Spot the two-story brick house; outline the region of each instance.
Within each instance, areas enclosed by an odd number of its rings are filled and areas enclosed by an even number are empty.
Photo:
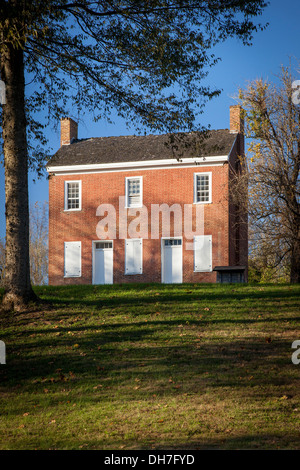
[[[98,138],[77,140],[77,123],[68,118],[61,120],[61,147],[48,163],[49,181],[49,284],[94,284],[140,282],[163,282],[167,283],[194,282],[217,282],[216,266],[222,269],[238,266],[247,277],[247,226],[245,217],[242,225],[229,196],[230,188],[235,171],[241,171],[239,156],[244,154],[243,123],[240,106],[230,106],[230,129],[211,131],[204,141],[198,140],[198,134],[185,134],[175,137],[175,141],[168,135],[129,136]]]

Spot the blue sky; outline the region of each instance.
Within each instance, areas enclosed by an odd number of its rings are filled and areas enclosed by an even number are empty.
[[[296,67],[298,59],[300,62],[300,29],[299,25],[300,13],[300,2],[296,0],[271,0],[270,4],[258,21],[270,23],[265,31],[256,34],[251,47],[244,46],[236,40],[229,40],[215,48],[214,54],[223,58],[215,67],[211,68],[207,81],[211,86],[222,89],[222,94],[206,105],[205,112],[199,119],[203,125],[211,125],[212,129],[229,128],[229,106],[236,103],[234,97],[240,87],[244,88],[249,81],[259,78],[275,81],[282,65],[288,66],[291,58]],[[80,124],[78,132],[80,138],[97,137],[119,135],[131,135],[136,133],[135,128],[127,128],[123,120],[116,119],[115,124],[110,124],[100,121],[96,123],[86,113],[84,124]],[[29,195],[30,205],[38,201],[42,202],[48,200],[48,183],[46,177],[34,183],[35,175],[29,175]],[[5,237],[4,173],[4,169],[0,165],[0,238]],[[58,150],[60,144],[59,125],[56,132],[50,128],[46,131],[49,142],[54,151]],[[298,70],[300,80],[300,64]]]

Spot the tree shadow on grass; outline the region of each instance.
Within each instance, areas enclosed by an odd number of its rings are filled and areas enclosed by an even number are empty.
[[[39,389],[46,385],[55,389],[63,384],[78,387],[95,386],[100,380],[104,391],[116,387],[130,388],[135,379],[142,382],[140,388],[132,397],[130,391],[126,391],[127,398],[135,400],[138,396],[142,399],[145,394],[168,394],[205,392],[206,388],[228,387],[248,390],[257,387],[270,387],[290,382],[289,376],[291,367],[291,345],[286,341],[278,340],[269,342],[264,338],[240,338],[232,342],[218,337],[213,340],[198,339],[194,336],[186,340],[180,337],[179,321],[156,321],[125,324],[101,325],[99,332],[95,332],[95,327],[74,327],[51,329],[32,329],[20,334],[17,343],[9,342],[7,346],[7,369],[1,371],[1,385],[4,389],[22,385],[29,390]],[[205,331],[206,322],[200,321],[192,324],[198,327],[198,331]],[[169,331],[175,328],[178,329],[168,345]],[[75,338],[71,333],[80,333]],[[167,381],[172,375],[172,383]],[[173,384],[179,385],[177,390]]]
[[[189,284],[173,285],[151,284],[121,284],[123,285],[101,286],[86,285],[82,286],[55,286],[44,288],[40,288],[39,293],[47,301],[52,302],[56,305],[75,305],[79,306],[83,304],[88,307],[105,308],[120,306],[136,305],[140,303],[147,304],[162,302],[170,303],[199,301],[204,302],[222,302],[225,306],[228,302],[247,301],[266,301],[282,303],[285,299],[281,285],[277,286],[269,286],[270,289],[259,288],[255,286],[252,288],[245,284],[237,284],[225,285],[221,287],[217,284]],[[286,285],[286,296],[289,301],[295,300],[295,305],[299,305],[299,291],[293,287]]]
[[[174,439],[174,442],[165,442],[156,444],[152,449],[157,451],[160,450],[180,451],[193,450],[249,450],[286,450],[291,449],[296,450],[300,449],[299,439],[296,432],[281,432],[267,433],[259,430],[255,433],[243,433],[239,432],[236,436],[234,430],[228,430],[227,432],[228,436],[219,438],[214,437],[210,438],[193,435],[188,441],[184,443]],[[195,454],[195,463],[201,463],[203,458],[202,455]],[[257,455],[255,457],[257,460]]]
[[[113,458],[111,452],[115,452],[115,457],[133,457],[147,460],[153,465],[167,465],[169,458],[168,451],[174,453],[174,451],[185,453],[185,460],[191,464],[201,466],[203,463],[203,454],[196,451],[207,451],[205,457],[213,457],[214,462],[217,456],[214,452],[211,456],[209,451],[226,450],[242,450],[246,451],[261,450],[299,450],[300,448],[298,432],[264,432],[259,430],[255,433],[244,433],[238,432],[236,436],[234,430],[225,436],[219,437],[204,437],[200,432],[193,435],[184,442],[180,438],[166,439],[163,435],[152,437],[151,435],[146,437],[141,436],[140,441],[136,439],[125,439],[115,436],[111,443],[109,439],[99,438],[71,437],[65,436],[57,442],[58,438],[54,439],[49,437],[44,439],[43,445],[39,446],[34,437],[18,437],[18,449],[52,449],[50,448],[71,450],[86,449],[103,451],[103,461],[105,457]],[[251,457],[257,461],[257,453],[243,453],[241,457],[246,457],[248,463],[254,463]],[[232,454],[224,454],[220,455],[223,465],[228,457],[228,464],[232,465]],[[76,454],[77,463],[86,458],[84,453]],[[139,451],[146,451],[148,456],[143,453],[139,455]],[[181,464],[181,461],[176,460],[176,464]],[[279,456],[276,454],[272,454],[273,457]],[[158,463],[158,457],[161,459]],[[170,465],[174,462],[172,459]],[[187,459],[187,455],[191,456]]]

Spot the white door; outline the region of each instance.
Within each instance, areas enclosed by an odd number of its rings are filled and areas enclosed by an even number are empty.
[[[113,284],[113,245],[112,241],[108,241],[102,242],[93,242],[93,284]]]
[[[182,283],[182,239],[162,239],[162,283]]]

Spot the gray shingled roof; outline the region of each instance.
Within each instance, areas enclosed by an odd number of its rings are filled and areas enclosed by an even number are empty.
[[[202,135],[198,133],[168,135],[128,136],[94,138],[78,140],[69,145],[62,146],[49,161],[47,166],[62,166],[128,162],[167,159],[170,158],[187,158],[205,156],[214,156],[229,155],[231,149],[237,134],[231,134],[228,129],[220,130],[209,131],[208,136],[203,139]]]

